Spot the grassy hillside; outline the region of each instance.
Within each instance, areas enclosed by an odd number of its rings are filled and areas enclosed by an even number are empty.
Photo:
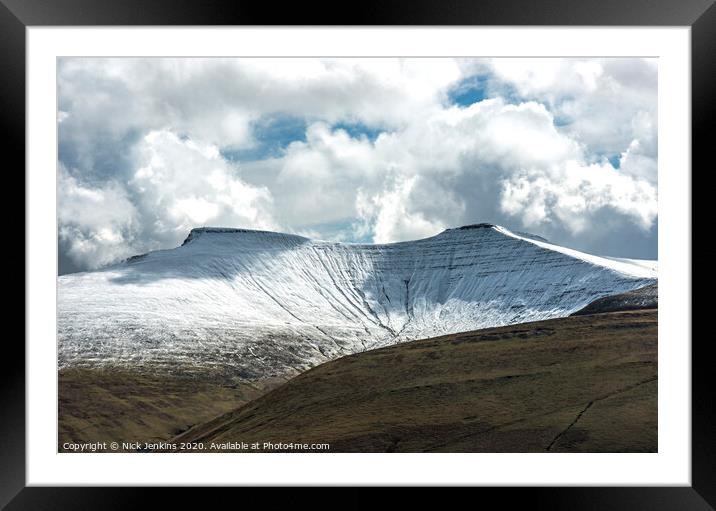
[[[332,452],[565,452],[655,452],[657,448],[657,313],[655,309],[580,316],[488,329],[413,342],[349,356],[313,368],[263,396],[209,422],[194,427],[177,437],[175,441],[216,442],[329,443]]]
[[[150,375],[120,370],[72,369],[60,371],[58,375],[58,401],[59,451],[65,451],[62,446],[66,442],[143,442],[167,440],[194,425],[211,419],[261,395],[267,388],[247,384],[229,386],[181,376]]]

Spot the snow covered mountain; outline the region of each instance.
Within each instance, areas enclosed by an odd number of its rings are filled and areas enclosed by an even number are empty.
[[[657,283],[657,262],[598,257],[548,243],[540,237],[516,233],[487,223],[450,229],[427,239],[382,245],[333,243],[273,232],[219,228],[194,228],[181,247],[148,253],[98,271],[61,276],[58,280],[58,314],[59,366],[129,366],[140,370],[190,373],[208,371],[244,381],[289,375],[336,357],[402,341],[507,324],[566,316],[600,297]]]

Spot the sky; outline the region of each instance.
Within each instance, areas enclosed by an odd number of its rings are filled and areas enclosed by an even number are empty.
[[[555,243],[600,255],[657,259],[657,59],[556,59],[548,58],[458,59],[160,58],[65,58],[58,60],[58,241],[60,274],[95,269],[147,251],[178,247],[193,227],[210,226],[253,228],[294,233],[317,239],[347,242],[387,243],[428,237],[452,227],[484,221],[545,237]]]

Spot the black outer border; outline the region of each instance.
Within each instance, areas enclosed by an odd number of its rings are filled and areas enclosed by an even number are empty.
[[[26,26],[99,25],[554,25],[692,26],[692,168],[712,169],[710,130],[716,123],[712,94],[716,89],[716,80],[709,72],[716,66],[716,7],[713,0],[587,0],[483,0],[479,2],[467,0],[364,1],[359,4],[286,3],[279,6],[264,2],[209,0],[180,1],[176,0],[0,0],[0,121],[4,160],[15,164],[4,166],[7,178],[25,168],[25,30]],[[481,488],[481,496],[498,497],[501,507],[519,504],[554,509],[595,509],[707,510],[716,507],[716,447],[714,441],[716,418],[707,335],[692,346],[692,487],[606,488]],[[147,496],[158,496],[159,490],[106,488],[49,488],[25,487],[25,383],[24,350],[17,336],[5,336],[3,350],[0,395],[0,506],[9,509],[128,509],[148,503]],[[373,492],[354,489],[338,501],[329,498],[311,502],[355,508],[374,504]],[[282,498],[274,491],[263,503],[295,505],[305,491],[295,490],[298,494]],[[252,501],[256,493],[243,488],[241,502],[232,498],[233,505]],[[227,493],[224,489],[212,489],[212,497],[220,502]],[[187,491],[175,488],[171,491],[182,498]],[[422,490],[412,492],[426,504]],[[10,278],[20,280],[19,271]],[[465,497],[460,491],[454,497]]]

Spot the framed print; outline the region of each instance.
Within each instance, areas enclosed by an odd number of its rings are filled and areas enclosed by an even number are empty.
[[[602,508],[709,509],[716,503],[712,403],[704,342],[692,334],[692,167],[704,166],[712,106],[715,7],[708,1],[621,6],[596,3],[448,2],[443,9],[419,1],[407,12],[392,1],[347,15],[317,8],[274,12],[254,5],[149,4],[3,1],[1,39],[7,78],[1,90],[8,151],[25,171],[25,345],[12,339],[3,388],[3,504],[19,509],[120,497],[74,486],[429,486],[523,487],[505,499],[570,510],[584,503]]]

